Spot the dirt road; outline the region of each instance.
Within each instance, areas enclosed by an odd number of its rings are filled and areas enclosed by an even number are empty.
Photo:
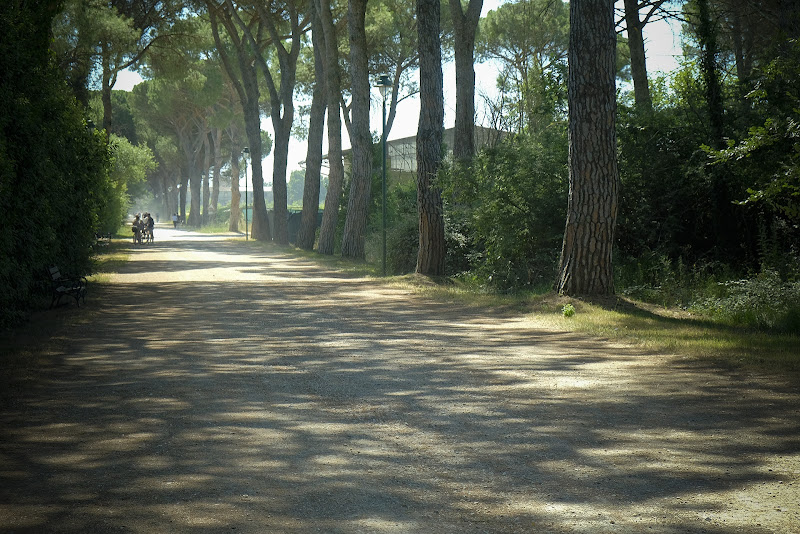
[[[74,315],[74,326],[59,332],[36,383],[25,383],[0,410],[0,532],[187,533],[423,533],[800,532],[800,392],[765,378],[723,371],[697,362],[570,334],[543,330],[523,318],[429,301],[373,280],[349,277],[279,253],[255,252],[236,241],[158,228],[155,244],[134,249],[131,262],[103,288],[91,287],[86,308],[62,307],[49,313]]]

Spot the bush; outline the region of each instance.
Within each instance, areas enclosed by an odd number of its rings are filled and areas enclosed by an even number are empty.
[[[499,146],[481,152],[469,168],[452,167],[440,173],[445,195],[450,251],[447,265],[461,270],[461,275],[479,280],[495,289],[510,290],[528,286],[550,285],[555,277],[555,270],[562,242],[567,201],[568,184],[566,135],[563,125],[555,124],[536,137],[517,135],[507,137]],[[464,267],[471,272],[465,275]]]
[[[0,12],[8,27],[0,41],[0,128],[0,208],[6,225],[0,237],[0,284],[4,288],[0,300],[0,327],[17,322],[36,294],[48,281],[47,265],[58,264],[63,273],[86,274],[91,270],[91,253],[103,206],[110,192],[108,173],[110,163],[103,134],[87,130],[83,114],[49,54],[50,22],[53,16],[48,4],[25,3],[25,8],[3,2]]]
[[[419,223],[416,215],[404,214],[387,230],[387,274],[397,275],[416,271],[416,267],[419,244]]]
[[[716,319],[734,326],[740,326],[758,329],[794,333],[800,332],[800,281],[783,282],[776,271],[765,271],[751,278],[726,282],[718,284],[725,294],[720,297],[703,299],[695,304],[693,308]]]
[[[697,300],[698,295],[719,296],[718,280],[727,280],[734,276],[726,265],[715,263],[711,263],[686,266],[680,257],[676,260],[670,259],[666,254],[644,249],[637,257],[623,257],[616,264],[615,279],[622,294],[667,307],[672,306],[687,307]]]
[[[391,177],[387,190],[387,231],[386,235],[387,263],[387,274],[393,275],[410,273],[416,269],[419,236],[416,197],[416,184],[412,178],[399,181],[397,177]],[[376,173],[377,177],[373,184],[373,191],[367,240],[365,245],[367,260],[371,263],[380,265],[382,260],[383,221],[380,174]]]

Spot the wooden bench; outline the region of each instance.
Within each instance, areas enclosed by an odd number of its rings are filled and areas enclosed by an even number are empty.
[[[52,298],[50,308],[57,306],[63,296],[68,295],[74,298],[77,306],[80,307],[80,300],[83,299],[84,305],[87,288],[87,281],[85,277],[65,277],[61,275],[59,267],[54,265],[49,268],[52,284]]]
[[[96,246],[107,246],[111,244],[112,240],[112,233],[95,233]]]

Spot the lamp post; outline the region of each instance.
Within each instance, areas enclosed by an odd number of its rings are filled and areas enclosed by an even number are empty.
[[[180,222],[181,212],[180,206],[181,204],[181,185],[179,182],[177,185],[177,213],[176,211],[177,218],[177,222]]]
[[[387,243],[386,231],[387,225],[387,214],[386,216],[387,200],[386,167],[387,161],[386,116],[386,99],[387,95],[391,89],[391,82],[389,76],[381,74],[377,86],[382,97],[382,264],[383,276],[387,275],[387,253],[386,249]]]
[[[244,158],[245,166],[245,200],[244,213],[246,232],[246,241],[249,239],[248,234],[248,221],[247,217],[248,193],[248,178],[247,174],[248,170],[248,159],[250,152],[248,147],[244,147],[242,153]]]

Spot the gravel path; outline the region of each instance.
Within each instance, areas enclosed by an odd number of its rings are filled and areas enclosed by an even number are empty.
[[[90,288],[86,308],[62,307],[50,313],[75,315],[74,325],[58,334],[35,386],[28,384],[0,409],[0,532],[187,533],[425,533],[800,532],[800,393],[796,387],[775,385],[772,379],[723,371],[697,362],[573,334],[544,330],[518,316],[430,301],[372,280],[352,277],[274,252],[254,252],[237,241],[158,227],[156,244],[134,249],[131,262],[102,289]]]

